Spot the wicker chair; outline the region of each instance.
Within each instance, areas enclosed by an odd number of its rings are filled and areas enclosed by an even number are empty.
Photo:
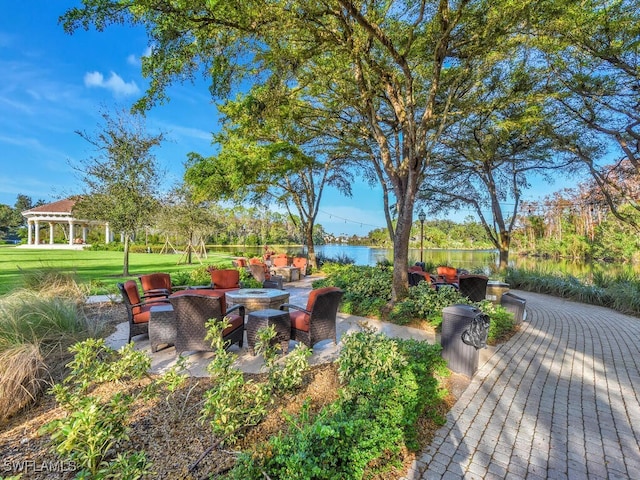
[[[176,332],[175,347],[177,356],[186,351],[196,352],[205,351],[212,351],[211,342],[206,340],[206,321],[214,318],[220,320],[225,316],[229,319],[231,325],[222,332],[223,338],[230,346],[235,343],[242,348],[244,336],[244,320],[245,310],[243,305],[235,305],[223,314],[221,298],[217,296],[187,293],[179,296],[174,296],[169,299],[174,309],[176,317]],[[238,309],[237,315],[230,313]]]
[[[300,275],[305,277],[306,273],[308,261],[307,258],[301,257],[294,257],[292,261],[292,266],[300,269]]]
[[[131,342],[133,336],[148,334],[148,324],[150,317],[150,310],[152,306],[161,305],[165,305],[169,302],[166,298],[158,297],[152,297],[148,300],[140,296],[136,282],[132,280],[116,284],[122,295],[124,304],[127,310],[129,325],[129,333],[128,342]]]
[[[488,277],[481,275],[460,275],[458,279],[458,286],[460,294],[468,298],[475,303],[483,300],[486,298],[486,292],[488,280]]]
[[[154,273],[152,274],[140,275],[139,278],[144,296],[148,298],[156,297],[167,298],[173,291],[170,275],[166,273]]]
[[[282,310],[289,309],[291,324],[291,340],[299,341],[311,348],[318,342],[326,339],[330,339],[337,344],[336,333],[336,317],[338,308],[344,293],[342,290],[336,287],[324,287],[326,288],[315,289],[310,292],[307,304],[306,309],[290,304],[284,304],[279,308]]]
[[[458,272],[456,268],[447,266],[440,266],[436,269],[438,277],[441,277],[444,282],[448,284],[453,285],[457,287],[458,281]]]
[[[211,281],[213,289],[223,292],[239,289],[240,273],[238,269],[218,269],[210,268],[209,271],[211,277]]]
[[[283,284],[284,280],[282,276],[278,275],[271,275],[268,268],[266,264],[262,263],[254,263],[250,264],[250,268],[252,275],[258,282],[262,283],[264,288],[272,288],[283,289]]]

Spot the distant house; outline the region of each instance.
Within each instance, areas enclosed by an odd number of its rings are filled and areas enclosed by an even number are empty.
[[[100,225],[104,225],[105,229],[105,243],[108,243],[112,238],[108,223],[83,219],[74,218],[72,211],[75,204],[76,200],[72,198],[68,198],[51,203],[42,205],[22,212],[27,221],[28,237],[27,246],[46,245],[54,245],[54,226],[59,223],[65,231],[68,241],[65,245],[72,248],[79,248],[87,243],[87,231],[90,226]],[[49,233],[48,244],[40,237],[40,228],[46,223],[49,227]]]

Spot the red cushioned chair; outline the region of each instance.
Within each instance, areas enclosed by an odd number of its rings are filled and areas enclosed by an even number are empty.
[[[409,286],[417,286],[420,282],[424,281],[431,285],[433,289],[436,288],[435,285],[437,282],[435,278],[428,272],[424,272],[420,266],[413,266],[408,268],[408,274]]]
[[[286,254],[278,254],[272,257],[272,265],[275,267],[284,267],[288,266],[289,262],[289,260]]]
[[[170,275],[166,273],[154,273],[152,274],[139,275],[139,279],[141,284],[144,297],[149,298],[156,297],[167,298],[173,291]]]
[[[300,275],[305,277],[307,268],[308,261],[306,258],[302,257],[294,257],[292,261],[292,266],[300,269]]]
[[[437,269],[437,273],[447,284],[454,285],[456,288],[458,284],[458,272],[456,268],[447,266],[438,266]]]
[[[240,274],[238,270],[234,269],[210,269],[209,270],[213,289],[223,292],[240,289]]]
[[[302,342],[311,348],[318,342],[326,339],[330,339],[337,344],[336,333],[336,317],[338,308],[344,293],[342,290],[336,287],[324,287],[326,288],[315,289],[310,292],[306,308],[302,308],[291,304],[284,304],[279,308],[282,310],[289,309],[291,324],[291,339]]]
[[[211,341],[206,340],[206,322],[211,319],[223,320],[223,316],[229,320],[230,326],[223,330],[222,335],[224,340],[228,342],[227,346],[237,343],[240,348],[243,344],[244,332],[244,323],[245,309],[243,305],[235,305],[227,310],[223,306],[224,295],[221,297],[213,295],[202,295],[188,291],[180,295],[171,296],[170,300],[176,315],[176,332],[175,347],[177,356],[186,351],[196,352],[205,351],[212,351]]]
[[[148,334],[148,324],[150,317],[150,310],[152,306],[161,305],[166,305],[169,299],[162,297],[153,297],[145,301],[140,295],[138,289],[136,282],[132,280],[116,284],[122,295],[124,303],[127,309],[129,325],[129,333],[128,342],[131,342],[133,336]]]

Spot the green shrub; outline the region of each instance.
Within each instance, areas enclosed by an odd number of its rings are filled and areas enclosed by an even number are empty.
[[[211,284],[211,276],[208,270],[209,266],[200,266],[195,268],[171,273],[171,277],[172,285],[179,286],[186,286],[209,285]]]
[[[382,308],[391,300],[392,277],[391,270],[384,266],[376,267],[331,264],[323,267],[323,271],[328,274],[325,278],[313,283],[314,288],[329,286],[337,286],[345,291],[341,308],[343,312],[361,316],[373,316],[380,317]]]
[[[266,407],[269,400],[269,387],[265,384],[257,384],[251,381],[245,381],[243,373],[233,366],[237,359],[237,355],[227,351],[221,333],[230,324],[226,321],[209,320],[207,324],[207,339],[212,340],[212,347],[215,354],[207,369],[213,384],[212,388],[205,393],[204,404],[202,410],[202,420],[209,422],[213,432],[220,440],[232,442],[239,437],[242,430],[250,426],[258,424],[267,413]]]
[[[346,335],[338,363],[340,376],[344,383],[339,400],[323,409],[314,419],[305,407],[298,418],[290,418],[290,433],[273,436],[266,444],[257,446],[255,454],[243,453],[231,474],[232,478],[253,479],[266,478],[309,479],[358,479],[369,476],[392,465],[399,465],[399,453],[402,446],[417,449],[415,426],[418,418],[426,409],[435,416],[434,406],[440,402],[444,393],[438,386],[434,373],[446,371],[437,346],[411,340],[390,339],[367,329],[362,332]]]
[[[441,288],[437,291],[430,286],[427,282],[420,282],[417,286],[410,288],[408,298],[396,304],[391,312],[389,317],[390,321],[401,325],[405,325],[414,319],[423,319],[429,321],[430,324],[436,328],[440,327],[441,315],[442,309],[453,304],[467,304],[471,303],[467,298],[462,296],[455,288]]]
[[[106,346],[103,339],[89,339],[73,346],[70,350],[75,353],[74,360],[69,364],[70,373],[62,384],[55,385],[52,389],[57,401],[67,412],[67,416],[47,423],[41,428],[41,432],[49,435],[53,448],[57,454],[80,467],[77,478],[124,478],[137,479],[148,473],[148,462],[143,452],[116,452],[129,438],[128,420],[131,406],[137,397],[132,394],[119,392],[104,399],[89,394],[89,389],[103,382],[117,382],[129,379],[140,379],[150,366],[150,359],[144,352],[136,351],[131,343],[116,352]]]

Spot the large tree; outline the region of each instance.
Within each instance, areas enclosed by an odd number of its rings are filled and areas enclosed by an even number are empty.
[[[555,117],[550,112],[548,95],[545,90],[544,77],[519,43],[511,47],[506,46],[494,52],[491,60],[485,61],[485,68],[478,70],[477,77],[469,77],[466,99],[474,105],[474,111],[448,128],[440,137],[440,145],[436,150],[439,161],[434,164],[420,190],[420,198],[429,210],[440,213],[453,209],[472,209],[480,220],[489,238],[499,253],[499,269],[507,269],[511,238],[522,196],[529,186],[528,179],[533,172],[543,176],[564,166],[562,155],[554,153]]]
[[[548,8],[541,9],[533,25],[538,41],[537,46],[550,67],[549,88],[560,107],[559,112],[567,121],[563,137],[563,148],[575,157],[593,178],[615,216],[637,226],[637,216],[619,211],[618,206],[626,203],[640,211],[640,204],[627,188],[628,182],[619,182],[620,178],[629,178],[632,184],[637,184],[640,178],[640,52],[639,40],[640,34],[640,0],[557,0],[548,4]]]
[[[102,220],[109,223],[111,230],[124,233],[123,276],[129,276],[129,251],[130,241],[141,227],[148,225],[158,204],[159,179],[163,177],[150,150],[162,143],[163,134],[149,134],[141,118],[121,111],[116,114],[102,113],[103,124],[99,125],[96,133],[77,131],[80,136],[92,145],[96,151],[95,155],[83,160],[73,167],[78,171],[85,186],[85,191],[73,208],[80,217]]]
[[[195,246],[204,242],[207,237],[218,229],[219,222],[207,204],[194,199],[193,192],[185,185],[178,185],[161,202],[161,206],[154,217],[156,226],[167,237],[177,237],[183,239],[185,243],[186,263],[191,264],[193,253],[198,251]]]
[[[192,153],[185,177],[204,198],[250,201],[267,207],[274,204],[286,210],[292,222],[297,223],[307,246],[310,265],[317,269],[314,246],[314,235],[315,223],[324,191],[327,186],[333,186],[345,195],[350,195],[352,176],[348,169],[349,159],[324,135],[323,122],[313,115],[309,115],[314,109],[295,98],[295,94],[290,92],[286,95],[264,97],[265,89],[255,89],[251,94],[226,103],[221,109],[225,116],[225,127],[215,137],[221,148],[221,153],[208,159]]]
[[[457,88],[476,61],[501,41],[521,9],[520,3],[473,0],[371,0],[358,2],[351,0],[286,0],[267,2],[252,0],[201,1],[132,0],[126,1],[84,0],[81,7],[70,9],[61,19],[68,32],[95,25],[99,30],[114,22],[143,25],[150,37],[151,54],[143,60],[143,73],[150,78],[150,87],[137,107],[145,109],[166,98],[166,87],[173,82],[191,78],[201,70],[211,77],[211,93],[225,97],[233,85],[255,84],[279,92],[283,85],[300,90],[300,95],[336,124],[347,123],[373,150],[372,161],[393,195],[397,219],[393,233],[394,253],[393,301],[407,294],[408,246],[417,191],[432,160],[431,153],[441,131],[450,120],[450,112],[458,96],[464,93]]]

